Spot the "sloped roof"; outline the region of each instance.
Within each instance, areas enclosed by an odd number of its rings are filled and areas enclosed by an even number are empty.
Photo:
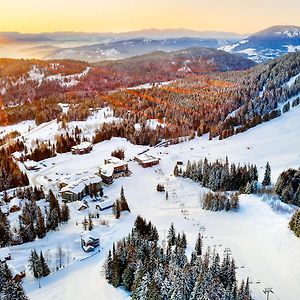
[[[20,199],[16,197],[12,199],[11,200],[9,203],[9,209],[10,209],[15,206],[20,207]]]
[[[88,148],[92,146],[92,143],[85,141],[81,143],[81,144],[73,146],[72,149],[73,150],[83,150]]]
[[[90,241],[91,240],[99,239],[99,234],[97,232],[93,231],[86,231],[81,234],[81,239],[85,241],[86,243]]]
[[[4,261],[6,257],[10,256],[10,252],[9,248],[5,247],[7,248],[0,248],[0,261]]]
[[[61,189],[60,192],[70,192],[76,194],[80,193],[81,192],[86,188],[84,187],[91,185],[89,184],[101,183],[102,181],[100,177],[96,175],[89,175],[78,179],[72,182],[71,182],[66,186]]]

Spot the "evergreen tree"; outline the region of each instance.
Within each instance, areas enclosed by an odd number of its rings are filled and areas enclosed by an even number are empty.
[[[196,255],[201,256],[202,254],[202,239],[201,234],[199,231],[195,246],[195,251]]]
[[[91,231],[92,231],[94,227],[91,215],[89,215],[88,218],[88,230]]]
[[[63,203],[61,209],[61,222],[66,223],[67,223],[70,218],[70,211],[68,205],[65,203]]]
[[[33,251],[32,249],[29,259],[29,269],[30,269],[32,273],[35,278],[39,278],[43,276],[42,275],[43,272],[40,258],[34,249]]]
[[[37,219],[35,229],[36,235],[37,233],[38,238],[42,238],[45,237],[46,233],[45,221],[41,211],[40,207],[37,207]]]
[[[176,239],[176,233],[174,228],[174,224],[172,222],[171,225],[169,229],[167,238],[168,244],[168,245],[173,246],[175,245]]]
[[[0,238],[1,236],[0,243],[0,248],[3,247],[10,245],[12,236],[11,235],[10,223],[9,222],[6,216],[2,211],[0,207]]]
[[[42,251],[40,253],[40,261],[42,272],[41,271],[41,276],[44,277],[48,276],[50,274],[50,270],[44,258]]]
[[[88,228],[88,221],[85,216],[84,219],[82,223],[84,231],[85,229],[85,232]]]
[[[121,211],[126,211],[130,212],[129,206],[128,205],[127,200],[124,194],[124,189],[122,185],[120,195],[120,203],[119,203]]]
[[[269,164],[269,162],[267,162],[265,171],[264,178],[262,182],[263,185],[265,186],[269,186],[271,183],[271,168]]]

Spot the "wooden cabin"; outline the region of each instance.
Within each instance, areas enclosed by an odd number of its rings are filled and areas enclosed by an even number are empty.
[[[144,168],[152,167],[153,166],[159,164],[159,158],[157,158],[153,156],[146,154],[141,154],[134,157],[134,159]]]
[[[93,148],[93,144],[89,142],[85,141],[78,145],[72,147],[71,150],[72,154],[75,155],[81,155],[86,154],[91,152]]]
[[[60,193],[64,201],[68,202],[79,201],[89,194],[91,190],[98,192],[102,189],[102,180],[99,176],[95,175],[90,175],[76,180],[61,188]]]
[[[90,252],[95,250],[95,248],[100,246],[100,242],[99,235],[93,231],[87,231],[81,234],[81,245],[82,249],[86,252]]]
[[[130,175],[130,172],[128,168],[128,163],[115,157],[111,157],[104,160],[104,165],[99,168],[99,173],[101,177],[103,182],[107,184],[112,184],[114,180],[115,179],[119,177],[128,176]]]

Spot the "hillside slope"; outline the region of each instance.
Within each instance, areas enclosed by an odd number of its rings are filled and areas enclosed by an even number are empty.
[[[237,43],[229,46],[222,47],[221,49],[228,51],[231,53],[238,53],[257,62],[261,62],[275,58],[280,56],[289,52],[293,52],[300,49],[300,27],[296,26],[274,26],[261,31],[254,34],[245,39],[244,39]]]
[[[133,173],[131,177],[119,179],[104,192],[111,198],[119,193],[120,187],[124,186],[126,196],[131,209],[131,216],[122,216],[120,220],[113,221],[108,213],[104,213],[101,217],[111,221],[111,227],[101,229],[101,241],[103,249],[100,254],[84,261],[75,260],[72,265],[51,275],[42,282],[42,289],[38,289],[35,281],[30,277],[26,278],[25,285],[31,299],[82,299],[82,297],[91,297],[102,296],[109,300],[129,298],[122,290],[116,290],[107,284],[100,271],[112,242],[129,232],[135,216],[141,214],[158,226],[159,234],[163,237],[165,231],[173,221],[178,231],[185,230],[189,244],[194,242],[200,225],[205,225],[205,246],[215,246],[221,255],[226,247],[230,247],[238,267],[238,277],[250,277],[252,293],[257,300],[265,300],[264,288],[270,286],[274,287],[275,296],[281,299],[297,300],[300,291],[298,282],[300,265],[299,253],[300,249],[299,239],[290,232],[287,225],[290,217],[290,212],[282,213],[273,211],[271,207],[259,197],[245,195],[241,197],[241,207],[238,213],[212,212],[201,210],[199,200],[202,190],[199,185],[188,180],[171,176],[176,160],[197,160],[206,156],[210,159],[224,159],[227,155],[230,161],[245,163],[249,162],[257,164],[261,181],[266,161],[270,162],[272,170],[272,182],[276,180],[278,174],[284,169],[300,165],[299,149],[300,145],[299,135],[300,125],[298,121],[300,111],[299,107],[279,118],[224,141],[215,140],[209,141],[207,136],[165,149],[151,149],[150,153],[162,158],[159,166],[149,169],[143,169],[134,162],[130,162],[129,166]],[[101,160],[117,147],[126,148],[126,158],[130,159],[135,154],[148,148],[133,145],[122,139],[114,139],[95,146],[94,152],[83,157],[75,157],[70,154],[63,154],[46,161],[47,166],[40,174],[41,183],[45,175],[54,182],[58,172],[75,172],[82,170],[83,160],[85,168],[95,168],[95,157]],[[81,229],[71,223],[49,237],[49,241],[43,240],[35,242],[31,245],[13,249],[12,254],[21,254],[24,260],[32,247],[45,251],[50,247],[56,247],[58,234],[60,238],[67,233],[70,239],[64,240],[63,246],[68,246],[79,254],[79,241],[76,242]],[[154,189],[158,183],[164,183],[169,192],[169,202],[164,197]],[[183,217],[180,207],[183,202],[189,214],[187,220]],[[74,205],[73,212],[77,213]]]

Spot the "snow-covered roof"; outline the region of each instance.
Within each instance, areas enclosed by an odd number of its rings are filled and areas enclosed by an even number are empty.
[[[5,247],[7,248],[0,248],[0,261],[5,261],[7,257],[11,256],[10,255],[10,252],[9,248]]]
[[[85,141],[81,143],[81,144],[73,146],[72,149],[73,150],[83,150],[88,148],[92,146],[92,143]]]
[[[63,184],[68,184],[77,180],[84,177],[88,176],[89,172],[90,171],[84,170],[86,171],[82,171],[75,173],[74,173],[61,177],[58,182],[60,184],[65,183]]]
[[[30,160],[26,160],[28,161],[24,161],[24,166],[28,169],[36,168],[40,168],[40,167],[37,163],[37,162]]]
[[[110,200],[107,200],[97,203],[97,207],[98,205],[101,210],[111,206],[114,204],[114,201]]]
[[[92,238],[92,240],[99,239],[99,234],[97,232],[93,231],[86,231],[81,234],[81,239],[85,241],[87,244]]]
[[[88,176],[87,176],[83,178],[82,179],[83,182],[87,185],[99,183],[103,182],[102,181],[100,177],[96,175],[90,175]]]
[[[128,163],[124,161],[119,159],[119,158],[112,156],[106,159],[105,160],[105,164],[99,167],[100,169],[101,174],[106,176],[109,177],[113,175],[114,169],[120,167],[128,165],[126,164]]]
[[[12,277],[16,277],[15,276],[20,274],[24,272],[25,272],[25,267],[24,265],[20,265],[16,266],[9,264],[8,266],[12,274]]]
[[[100,167],[100,171],[102,175],[109,177],[113,175],[115,165],[114,167],[114,164],[110,163],[108,164],[106,164]]]
[[[157,162],[159,159],[153,156],[146,154],[139,154],[141,155],[136,155],[135,158],[136,159],[144,163]]]
[[[11,200],[9,203],[9,209],[10,209],[15,206],[20,207],[20,199],[16,197],[12,199]]]
[[[95,175],[89,175],[84,177],[78,178],[74,181],[70,182],[69,180],[74,177],[70,176],[71,177],[65,177],[65,181],[60,181],[60,183],[64,182],[68,184],[59,191],[62,192],[69,192],[77,194],[81,192],[85,189],[85,187],[90,185],[91,184],[101,183],[103,181],[102,180],[99,176]]]
[[[70,192],[76,194],[77,194],[83,191],[84,190],[86,185],[85,184],[81,179],[79,179],[69,184],[61,189],[60,192]]]

